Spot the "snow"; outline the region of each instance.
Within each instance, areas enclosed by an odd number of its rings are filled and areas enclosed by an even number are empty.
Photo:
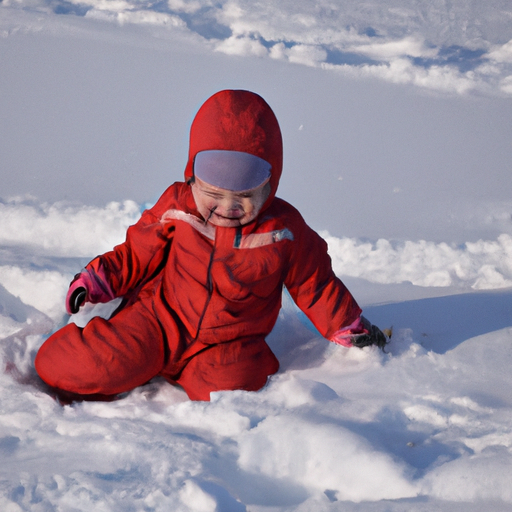
[[[512,280],[510,44],[510,13],[504,2],[407,2],[325,2],[246,2],[170,1],[157,8],[148,2],[57,2],[4,0],[0,5],[0,102],[1,120],[0,265],[0,509],[7,512],[88,511],[322,512],[341,511],[512,511],[512,319]],[[277,112],[285,137],[285,167],[280,195],[294,204],[328,242],[334,268],[364,308],[365,315],[382,328],[394,326],[388,351],[346,349],[323,340],[285,294],[278,322],[268,340],[282,367],[261,392],[215,392],[210,403],[190,402],[183,391],[157,378],[114,402],[86,402],[63,405],[50,396],[32,367],[36,352],[49,333],[68,322],[63,303],[69,280],[94,256],[123,241],[126,229],[169,183],[180,178],[186,157],[187,129],[195,111],[205,98],[222,87],[245,87],[261,93]],[[71,320],[83,325],[94,314],[107,316],[114,305],[86,308]]]

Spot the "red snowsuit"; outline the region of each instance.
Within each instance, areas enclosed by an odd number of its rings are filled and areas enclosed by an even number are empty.
[[[130,390],[158,375],[182,386],[191,399],[209,400],[210,391],[235,389],[258,390],[278,368],[278,362],[265,341],[277,319],[281,304],[282,286],[286,286],[295,301],[326,339],[359,317],[361,310],[343,284],[333,273],[325,242],[307,226],[297,210],[275,195],[282,168],[282,147],[280,130],[272,110],[258,95],[244,91],[222,91],[209,99],[200,109],[191,127],[189,159],[185,173],[186,181],[193,177],[193,160],[198,151],[216,149],[243,151],[263,158],[272,165],[271,193],[256,220],[238,228],[221,228],[205,222],[198,213],[189,183],[175,183],[167,189],[153,208],[144,212],[138,223],[128,229],[126,241],[88,264],[87,271],[105,288],[107,297],[125,297],[124,306],[109,320],[94,317],[83,330],[72,323],[53,334],[39,350],[35,364],[40,377],[53,387],[74,393],[111,395]]]

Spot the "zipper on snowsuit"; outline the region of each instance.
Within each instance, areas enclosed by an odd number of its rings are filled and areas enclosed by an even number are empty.
[[[208,293],[206,302],[198,323],[196,336],[195,337],[195,341],[199,337],[200,329],[210,302],[213,292],[213,282],[211,272],[211,270],[213,263],[216,246],[217,240],[217,236],[213,241],[212,249],[208,265],[207,272],[206,288]]]

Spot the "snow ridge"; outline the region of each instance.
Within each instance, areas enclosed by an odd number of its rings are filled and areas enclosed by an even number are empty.
[[[330,70],[356,77],[372,77],[394,83],[409,84],[422,88],[456,94],[473,92],[512,95],[512,8],[505,2],[494,0],[481,3],[462,0],[447,2],[388,0],[381,2],[332,1],[308,2],[285,1],[277,3],[270,0],[254,3],[247,0],[225,0],[218,2],[207,0],[152,2],[145,0],[121,0],[115,1],[93,0],[58,0],[51,2],[40,0],[6,0],[0,4],[0,9],[23,9],[52,15],[71,15],[117,23],[143,26],[155,30],[188,32],[196,36],[210,49],[228,54],[276,59]],[[3,29],[8,32],[13,26]]]

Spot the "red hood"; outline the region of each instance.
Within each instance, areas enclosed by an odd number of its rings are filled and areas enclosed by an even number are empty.
[[[271,164],[271,193],[263,208],[267,207],[275,196],[282,170],[282,160],[283,156],[281,131],[274,113],[267,103],[258,95],[249,91],[241,90],[223,90],[210,97],[201,107],[193,120],[190,132],[189,154],[188,161],[185,171],[185,180],[190,179],[193,175],[193,165],[196,154],[201,151],[210,150],[221,150],[242,151],[262,158]]]

